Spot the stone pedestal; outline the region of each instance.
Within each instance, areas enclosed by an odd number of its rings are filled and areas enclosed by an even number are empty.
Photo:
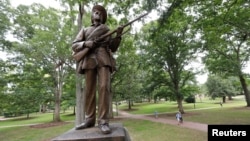
[[[55,138],[51,140],[54,141],[131,141],[130,137],[127,131],[123,126],[121,123],[110,123],[110,127],[112,131],[110,134],[105,134],[101,133],[101,132],[97,126],[95,127],[79,130],[75,130],[74,128]]]

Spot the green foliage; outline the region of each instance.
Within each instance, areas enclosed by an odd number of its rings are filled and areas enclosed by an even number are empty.
[[[28,114],[31,112],[38,111],[39,109],[39,104],[44,103],[50,102],[52,98],[51,91],[49,93],[49,80],[48,82],[44,76],[44,72],[38,70],[36,64],[33,64],[24,58],[24,59],[19,59],[19,61],[21,65],[17,64],[13,64],[16,65],[15,70],[10,71],[5,77],[5,79],[10,81],[12,81],[8,83],[8,88],[4,93],[5,97],[8,97],[8,101],[3,102],[5,103],[9,103],[4,106],[4,110],[3,111],[8,113],[9,112],[16,113],[20,112]],[[9,101],[13,101],[11,103],[7,102]],[[15,72],[19,72],[20,73],[15,73]]]
[[[197,14],[197,28],[201,30],[201,38],[204,44],[202,47],[206,55],[203,60],[209,72],[226,76],[237,76],[239,79],[243,90],[246,97],[247,106],[250,106],[250,96],[247,84],[245,80],[247,76],[243,70],[246,66],[249,61],[249,44],[250,38],[249,33],[250,25],[248,20],[245,20],[250,18],[249,9],[249,3],[243,0],[235,1],[225,1],[219,0],[217,1],[199,1],[197,6],[197,3],[193,3],[193,7]]]
[[[152,70],[148,69],[153,73],[152,77],[148,76],[149,80],[147,84],[156,84],[154,85],[149,85],[150,92],[158,87],[165,86],[171,91],[169,92],[165,91],[165,95],[174,95],[174,99],[183,99],[184,95],[190,95],[187,90],[187,88],[192,88],[188,85],[195,83],[194,78],[195,71],[191,68],[187,70],[187,66],[190,65],[191,61],[195,60],[198,50],[200,43],[195,40],[196,33],[192,32],[192,18],[185,13],[182,9],[175,9],[171,16],[164,20],[169,20],[165,24],[161,24],[160,25],[161,21],[154,21],[143,27],[140,37],[139,44],[140,44],[141,56],[144,58],[141,60],[146,60],[145,65],[147,68],[151,68],[147,66],[152,66]]]
[[[113,74],[112,79],[112,83],[114,95],[114,99],[119,98],[130,101],[138,99],[137,100],[141,99],[140,91],[141,89],[141,77],[139,65],[137,61],[138,60],[138,56],[136,53],[136,49],[134,45],[133,44],[134,40],[132,36],[125,36],[127,37],[123,37],[123,40],[119,48],[119,51],[117,52],[117,56],[116,60],[117,64],[116,63],[117,68],[116,72]]]
[[[187,96],[189,97],[185,98],[185,102],[190,103],[195,103],[195,96]]]
[[[6,50],[11,46],[11,42],[6,39],[6,36],[8,32],[11,28],[11,22],[9,17],[11,16],[11,9],[9,0],[0,0],[0,18],[1,16],[0,21],[0,51],[2,51]]]
[[[62,92],[62,84],[67,73],[73,70],[70,64],[73,64],[69,47],[68,47],[72,37],[73,32],[72,28],[72,22],[70,18],[62,12],[52,8],[46,8],[39,4],[33,4],[29,6],[20,5],[14,10],[12,11],[14,16],[12,18],[13,23],[12,34],[20,42],[13,44],[10,52],[14,55],[12,58],[7,60],[5,69],[9,74],[4,76],[8,83],[6,84],[8,89],[4,91],[12,101],[12,103],[5,105],[4,110],[16,112],[25,110],[30,112],[35,110],[38,111],[40,105],[49,105],[49,103],[53,103],[53,95],[59,95],[59,99]],[[74,81],[70,82],[74,84]]]
[[[235,81],[231,81],[232,79],[232,77],[230,81],[230,79],[224,79],[218,76],[213,75],[209,75],[207,82],[205,83],[207,87],[208,93],[209,96],[214,99],[214,98],[218,97],[229,96],[233,96],[237,94],[239,94],[239,90],[237,93],[237,88],[234,84],[233,86],[233,82],[237,82]]]

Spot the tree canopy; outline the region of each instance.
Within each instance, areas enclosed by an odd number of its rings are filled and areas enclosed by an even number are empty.
[[[197,74],[201,73],[201,69],[192,66],[192,62],[197,62],[201,53],[203,62],[209,74],[220,77],[220,79],[209,77],[207,84],[208,88],[216,87],[216,89],[210,89],[209,93],[216,96],[239,94],[244,94],[246,98],[246,105],[250,107],[249,80],[249,73],[243,71],[249,62],[250,23],[249,2],[242,0],[225,1],[221,0],[210,1],[196,0],[185,1],[181,0],[158,0],[154,1],[150,0],[117,0],[109,1],[91,0],[59,0],[63,9],[48,8],[38,3],[13,7],[8,0],[0,0],[0,51],[4,51],[8,56],[4,59],[0,59],[0,85],[0,112],[22,112],[27,113],[44,109],[53,109],[55,114],[54,121],[60,121],[60,109],[75,105],[76,81],[75,70],[76,64],[71,55],[71,43],[79,28],[90,25],[90,8],[95,4],[101,4],[107,7],[108,15],[107,24],[112,30],[146,12],[158,16],[155,20],[144,18],[138,22],[139,28],[132,24],[132,28],[127,28],[118,51],[115,55],[118,70],[112,76],[112,83],[113,101],[128,101],[129,107],[133,106],[133,102],[147,101],[163,99],[168,100],[176,100],[180,111],[184,112],[182,105],[184,99],[198,93],[200,85],[195,78]],[[237,85],[229,83],[232,77],[239,80]],[[10,35],[16,40],[9,40]]]

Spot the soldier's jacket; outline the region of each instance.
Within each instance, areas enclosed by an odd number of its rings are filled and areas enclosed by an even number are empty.
[[[108,37],[99,43],[93,48],[91,48],[89,52],[86,55],[79,63],[79,68],[77,68],[79,74],[80,73],[84,73],[85,68],[86,69],[93,69],[97,67],[101,67],[106,66],[110,67],[111,71],[113,71],[115,67],[115,61],[112,55],[109,51],[109,49],[113,52],[117,51],[117,49],[120,43],[121,39],[122,38],[114,38]],[[73,41],[72,48],[72,49],[77,47],[79,46],[83,46],[85,40],[86,41],[93,41],[97,38],[106,33],[109,32],[109,28],[104,24],[101,24],[97,26],[91,25],[92,26],[85,28],[87,29],[82,28],[76,37],[77,38]]]

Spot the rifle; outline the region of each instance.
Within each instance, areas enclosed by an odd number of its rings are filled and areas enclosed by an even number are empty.
[[[78,62],[79,61],[87,54],[90,49],[88,48],[82,48],[84,49],[78,52],[76,52],[73,54],[73,58]],[[117,32],[118,28],[105,34],[95,39],[94,42],[96,44],[107,37],[112,35],[113,34]],[[121,26],[120,27],[120,28],[124,28],[130,25],[134,22],[140,19],[148,14],[149,13],[146,13],[129,22]]]

